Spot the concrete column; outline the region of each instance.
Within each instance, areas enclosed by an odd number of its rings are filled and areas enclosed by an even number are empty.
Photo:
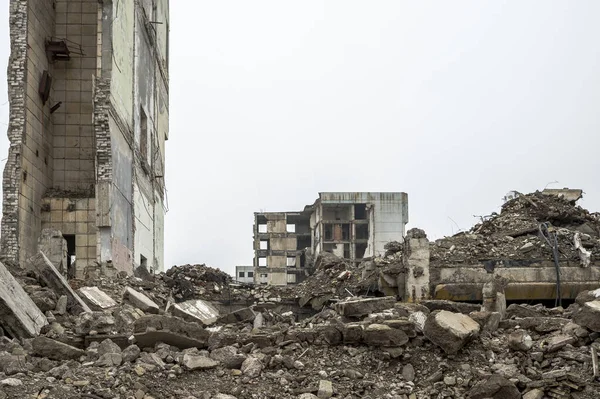
[[[423,230],[417,229],[412,229],[407,232],[404,245],[405,245],[403,262],[406,269],[405,280],[405,288],[404,301],[409,302],[418,302],[430,297],[429,287],[430,279],[429,267],[430,259],[430,253],[429,242]]]

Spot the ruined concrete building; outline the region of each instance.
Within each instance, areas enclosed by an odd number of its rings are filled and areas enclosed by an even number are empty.
[[[165,142],[168,138],[168,103],[169,0],[122,1],[118,0],[53,0],[10,0],[10,31],[11,53],[8,69],[10,120],[8,131],[10,147],[3,180],[2,252],[4,257],[21,263],[36,253],[42,230],[48,228],[60,230],[67,242],[70,276],[82,277],[87,265],[110,261],[118,270],[131,271],[136,264],[155,271],[163,269],[164,172]]]
[[[307,268],[310,264],[309,257],[317,256],[321,251],[329,252],[359,264],[362,259],[385,253],[384,245],[391,241],[402,241],[408,218],[408,199],[406,193],[375,193],[369,192],[341,193],[319,193],[319,197],[313,205],[306,206],[304,211],[255,213],[254,234],[254,283],[265,283],[275,285],[283,285],[299,283],[307,276]]]

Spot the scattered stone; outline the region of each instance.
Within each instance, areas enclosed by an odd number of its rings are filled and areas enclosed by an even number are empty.
[[[191,370],[197,370],[195,369],[204,370],[214,368],[218,365],[218,362],[209,358],[205,356],[188,354],[185,354],[183,358],[183,365]]]
[[[522,330],[518,330],[511,333],[508,338],[508,344],[511,349],[521,351],[526,351],[530,350],[533,346],[533,342],[532,338],[526,331]]]
[[[0,384],[4,386],[8,386],[15,387],[23,385],[23,383],[20,379],[14,378],[7,378],[5,379],[0,381]]]
[[[405,381],[411,382],[414,381],[415,377],[415,371],[413,365],[409,363],[409,364],[404,365],[402,369],[402,375]]]
[[[318,391],[317,396],[319,399],[326,399],[332,397],[334,392],[333,391],[333,386],[331,381],[327,380],[320,380],[319,383]]]
[[[543,399],[544,393],[545,392],[539,389],[534,389],[528,392],[523,395],[523,399]]]
[[[241,369],[242,373],[247,376],[251,378],[258,377],[261,373],[263,366],[259,359],[252,357],[248,357],[242,364]]]
[[[494,374],[487,379],[478,383],[468,393],[468,397],[471,399],[520,399],[521,395],[517,387],[511,382],[505,378],[497,374]]]
[[[33,339],[32,343],[33,353],[38,356],[45,357],[54,360],[63,360],[78,359],[86,353],[82,350],[66,344],[43,336],[40,336]]]
[[[423,333],[429,340],[441,348],[448,354],[452,354],[456,353],[469,341],[479,334],[480,328],[479,324],[468,316],[463,314],[449,312],[444,310],[431,312],[425,324]]]
[[[579,325],[583,326],[591,330],[596,332],[600,332],[600,300],[592,300],[594,301],[585,302],[581,307],[579,311],[573,317],[573,321]]]

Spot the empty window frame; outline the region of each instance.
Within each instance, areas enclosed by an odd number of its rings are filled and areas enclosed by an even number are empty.
[[[354,218],[357,220],[362,220],[367,219],[366,204],[355,204],[354,207]]]
[[[324,240],[329,241],[333,240],[333,225],[331,224],[324,224],[323,227]]]
[[[254,273],[249,271],[248,273],[247,271],[247,277],[249,278],[253,278]]]
[[[265,233],[269,232],[267,230],[267,224],[259,224],[258,227],[258,232],[261,233]]]
[[[245,272],[241,271],[242,272],[238,272],[238,277],[240,278],[244,278],[245,276]]]
[[[355,229],[356,239],[368,239],[369,237],[369,225],[365,223],[366,224],[357,224],[355,225]]]
[[[294,256],[295,257],[288,256],[287,259],[287,263],[286,263],[288,267],[295,267],[296,265],[296,257]]]
[[[296,231],[296,226],[297,225],[288,223],[287,225],[286,223],[286,231],[289,233],[295,233]]]
[[[269,248],[269,241],[267,240],[260,240],[259,249],[264,250],[268,250]]]
[[[363,243],[357,243],[355,249],[355,259],[360,259],[364,258],[365,252],[367,248],[367,244]]]
[[[292,284],[296,283],[296,274],[290,273],[288,274],[287,275],[287,283],[290,284],[290,283]]]
[[[259,257],[258,260],[258,266],[261,267],[267,267],[267,258],[265,257]]]
[[[351,257],[350,250],[350,244],[346,243],[345,245],[344,243],[344,253],[343,257],[347,259],[349,259]]]

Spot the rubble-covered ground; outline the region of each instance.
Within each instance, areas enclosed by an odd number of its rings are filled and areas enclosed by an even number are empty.
[[[506,308],[499,302],[491,312],[478,305],[427,299],[418,304],[398,302],[396,277],[404,273],[404,244],[393,242],[386,245],[386,255],[366,260],[359,266],[323,252],[315,259],[314,273],[296,287],[250,286],[233,282],[225,272],[203,265],[176,266],[154,277],[138,269],[132,277],[100,267],[86,274],[86,279],[68,281],[74,293],[47,273],[28,271],[15,264],[4,264],[20,285],[48,322],[34,338],[10,336],[10,309],[0,308],[0,398],[116,399],[203,398],[379,398],[402,399],[448,398],[497,399],[600,398],[600,374],[597,353],[600,349],[600,289],[582,293],[567,309],[514,304]],[[577,248],[576,236],[592,262],[600,257],[600,218],[568,201],[535,192],[506,202],[500,215],[493,215],[466,233],[437,241],[431,248],[432,263],[457,264],[492,259],[517,259],[552,260],[552,251],[539,233],[540,223],[546,223],[551,233],[557,232],[560,259],[582,263],[582,250]],[[410,238],[424,238],[424,232],[415,228],[407,233]]]
[[[147,398],[403,398],[598,398],[600,383],[593,375],[595,351],[600,350],[600,306],[600,291],[584,294],[569,308],[546,309],[540,306],[511,305],[502,320],[474,305],[437,301],[426,301],[418,305],[399,302],[393,297],[350,298],[326,303],[310,317],[300,320],[292,311],[277,313],[267,300],[270,290],[236,287],[256,304],[221,317],[208,325],[175,317],[166,308],[182,290],[171,281],[191,281],[190,294],[182,295],[189,300],[215,298],[228,289],[229,280],[214,269],[196,265],[178,268],[169,274],[153,277],[99,278],[94,281],[118,304],[109,309],[72,315],[62,309],[46,310],[49,324],[36,339],[0,338],[0,398]],[[20,278],[30,294],[47,307],[52,307],[52,298],[36,293],[48,291],[36,284],[33,275],[20,274]],[[129,287],[158,305],[158,310],[137,308],[132,298],[124,294]],[[342,273],[340,261],[330,258],[321,269],[328,278],[338,279]],[[331,291],[345,289],[346,280],[339,280],[340,287],[333,286]]]
[[[577,232],[583,248],[591,253],[590,261],[600,260],[600,214],[592,213],[558,196],[536,192],[530,194],[520,195],[504,204],[500,214],[493,213],[468,231],[457,234],[451,237],[438,240],[431,248],[431,261],[446,264],[477,263],[482,260],[499,259],[553,260],[552,249],[540,233],[540,224],[549,222],[549,230],[557,234],[559,252],[561,260],[571,260],[577,263],[580,259],[580,252],[573,243]]]

